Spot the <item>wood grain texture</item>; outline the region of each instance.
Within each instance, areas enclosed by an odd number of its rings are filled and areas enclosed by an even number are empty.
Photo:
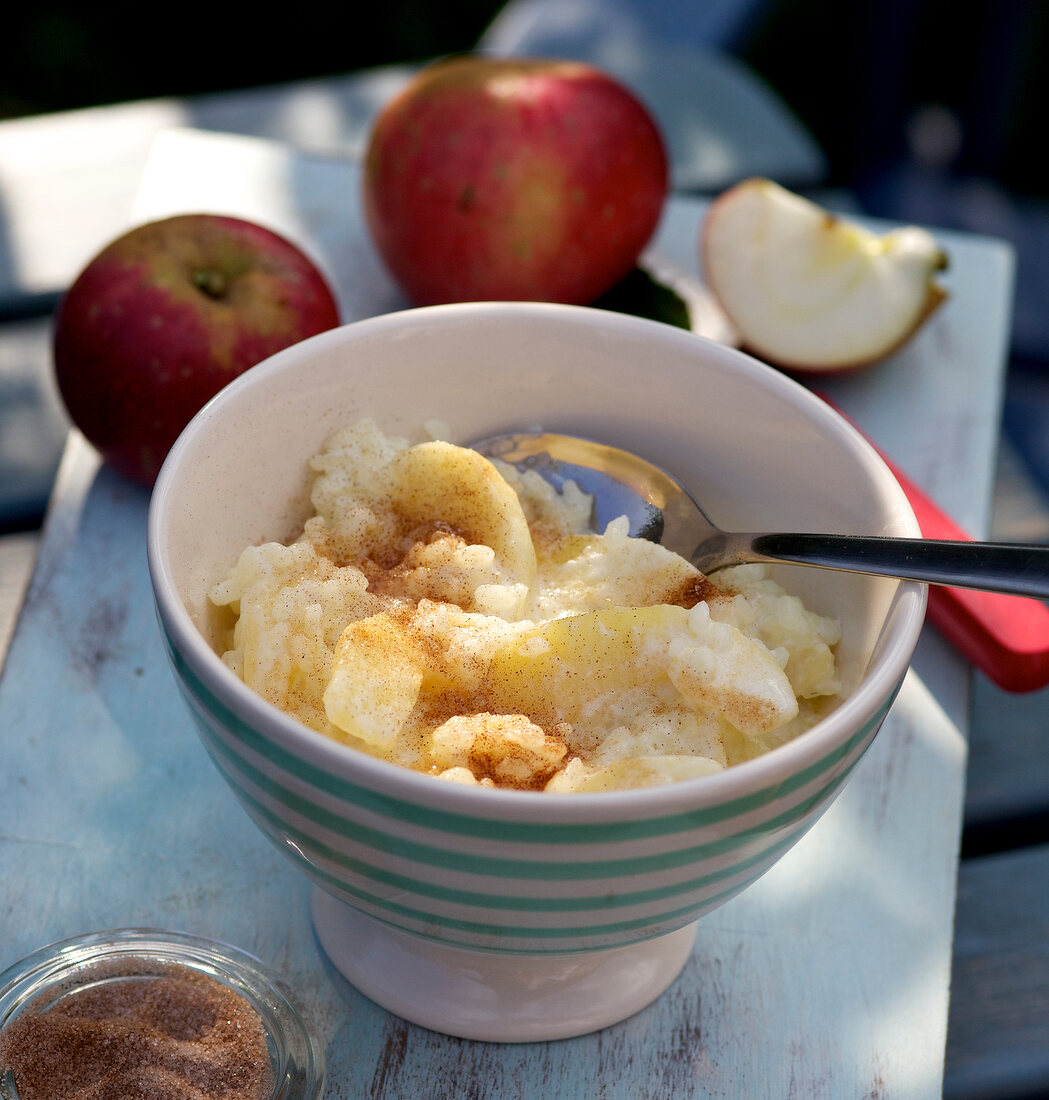
[[[554,1094],[565,1097],[779,1097],[938,1095],[942,1073],[963,738],[932,698],[917,668],[854,780],[808,836],[753,888],[701,922],[694,956],[669,992],[634,1018],[592,1036],[551,1044],[499,1045],[458,1041],[397,1021],[352,989],[327,965],[314,942],[302,877],[260,835],[224,787],[196,739],[161,652],[144,560],[146,495],[105,469],[75,434],[66,453],[39,561],[0,682],[5,823],[0,832],[0,876],[6,891],[0,922],[1,967],[47,941],[111,926],[160,925],[215,936],[250,950],[285,976],[325,1041],[331,1067],[329,1097],[498,1097]]]
[[[57,392],[51,367],[50,322],[45,319],[2,323],[0,342],[0,532],[36,528],[42,519],[69,423]]]
[[[1041,845],[966,861],[960,869],[951,1012],[947,1043],[946,1100],[984,1100],[991,1097],[1040,1097],[1049,1093],[1049,845]]]
[[[939,638],[926,633],[896,706],[853,780],[808,836],[750,890],[702,920],[692,960],[670,990],[644,1012],[598,1034],[548,1044],[490,1045],[452,1039],[397,1021],[348,986],[326,963],[312,938],[305,882],[237,808],[197,741],[162,655],[144,564],[145,497],[103,468],[75,434],[67,449],[32,585],[0,682],[0,788],[6,811],[1,833],[0,967],[49,940],[111,925],[157,924],[226,939],[253,952],[285,975],[327,1047],[330,1097],[662,1097],[934,1098],[941,1092],[968,707],[967,672]],[[986,529],[1011,273],[1009,257],[996,243],[959,237],[953,277],[957,304],[881,372],[842,381],[834,398],[971,531]],[[141,217],[167,211],[176,203],[222,208],[287,230],[316,251],[335,276],[350,318],[397,301],[363,238],[354,205],[355,165],[300,157],[265,143],[180,133],[157,149],[136,209]],[[678,263],[692,263],[702,203],[675,202],[657,242]],[[926,413],[897,400],[905,376]]]

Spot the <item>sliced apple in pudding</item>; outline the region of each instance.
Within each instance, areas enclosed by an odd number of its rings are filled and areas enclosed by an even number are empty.
[[[510,580],[530,586],[534,582],[536,571],[535,551],[527,521],[517,494],[489,460],[473,450],[441,441],[418,444],[399,453],[390,464],[391,504],[408,527],[441,521],[469,542],[491,547]]]
[[[879,235],[765,179],[753,178],[733,186],[712,202],[704,218],[700,240],[701,260],[706,283],[737,330],[744,348],[772,364],[800,372],[831,372],[857,368],[879,361],[902,346],[948,296],[935,275],[946,267],[946,256],[929,231],[908,225]]]

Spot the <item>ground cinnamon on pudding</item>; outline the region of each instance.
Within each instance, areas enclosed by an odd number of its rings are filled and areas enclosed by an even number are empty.
[[[109,975],[95,984],[81,984],[56,1000],[51,996],[39,1009],[31,1004],[0,1032],[0,1064],[11,1072],[20,1100],[264,1100],[272,1094],[273,1078],[265,1030],[260,1017],[244,998],[215,979],[186,967],[170,966],[154,976]]]

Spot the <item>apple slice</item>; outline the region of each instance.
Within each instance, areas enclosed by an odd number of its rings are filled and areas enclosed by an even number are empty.
[[[872,364],[901,347],[948,296],[934,278],[946,265],[946,256],[930,233],[918,227],[901,227],[882,235],[831,213],[767,179],[753,177],[723,192],[708,208],[701,231],[700,250],[705,280],[749,351],[772,364],[799,372],[845,371]]]
[[[387,613],[381,612],[364,619],[352,622],[345,628],[335,649],[332,676],[323,694],[324,710],[333,726],[381,750],[389,750],[416,704],[424,678],[424,669],[416,654],[416,644],[409,630]]]
[[[713,714],[748,736],[758,737],[778,728],[797,714],[797,701],[783,668],[765,645],[745,635],[734,625],[712,619],[704,603],[690,611],[677,606],[613,607],[548,621],[512,639],[495,652],[485,680],[484,699],[488,711],[524,715],[548,729],[560,721],[578,724],[623,723],[623,714],[637,710],[636,702],[624,704],[624,699],[649,691],[657,712],[678,706],[693,712]]]
[[[471,543],[488,546],[494,551],[498,563],[506,570],[510,583],[533,584],[536,572],[536,557],[529,527],[518,496],[490,461],[473,450],[442,441],[433,441],[416,445],[397,454],[390,464],[390,501],[407,527],[442,521]]]

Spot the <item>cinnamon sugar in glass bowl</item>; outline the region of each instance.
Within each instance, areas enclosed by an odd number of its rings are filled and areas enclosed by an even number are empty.
[[[119,1083],[102,1084],[110,1072],[120,1075],[119,1094],[165,1100],[189,1095],[228,1100],[318,1100],[323,1091],[324,1057],[297,1008],[258,960],[233,946],[183,933],[133,928],[94,933],[42,947],[0,974],[0,1100],[67,1100],[101,1096]]]

